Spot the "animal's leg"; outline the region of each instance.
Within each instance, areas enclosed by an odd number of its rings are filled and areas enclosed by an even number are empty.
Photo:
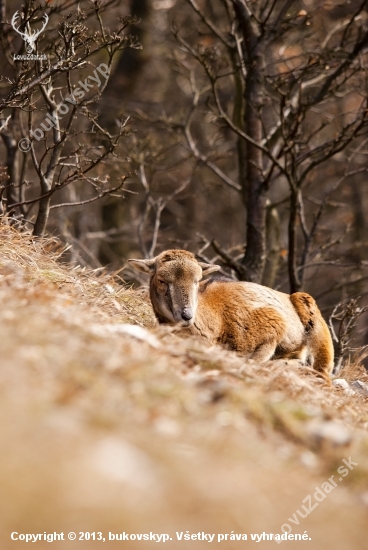
[[[264,307],[252,311],[249,318],[249,324],[248,329],[245,334],[245,338],[251,341],[252,345],[249,355],[250,359],[260,363],[270,360],[273,356],[277,347],[283,336],[286,328],[284,320],[280,314],[273,308]]]
[[[300,318],[305,328],[308,345],[312,359],[312,365],[314,369],[320,373],[323,378],[330,381],[329,376],[333,368],[334,352],[331,336],[327,326],[314,299],[309,294],[297,292],[291,295],[290,299]]]
[[[309,365],[310,367],[310,360],[311,360],[308,346],[306,345],[301,345],[300,347],[292,351],[290,351],[283,353],[277,353],[276,351],[275,358],[277,359],[281,358],[282,359],[295,359],[299,361],[304,365]]]
[[[260,344],[256,349],[256,350],[249,355],[250,359],[258,363],[262,363],[267,361],[271,359],[275,352],[277,345],[277,340],[269,341]]]
[[[308,341],[313,359],[313,368],[320,373],[322,377],[330,383],[331,383],[330,377],[334,364],[334,351],[331,336],[328,328],[323,318],[320,318],[316,324],[314,331],[309,336]]]

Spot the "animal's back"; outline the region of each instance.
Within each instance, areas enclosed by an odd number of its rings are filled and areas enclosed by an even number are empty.
[[[231,325],[234,331],[237,326],[249,327],[249,320],[254,321],[251,326],[260,333],[266,333],[270,328],[270,322],[274,330],[278,330],[280,347],[286,351],[301,347],[305,339],[305,331],[299,315],[291,303],[289,295],[279,292],[255,283],[247,282],[237,282],[230,280],[226,281],[213,279],[202,283],[200,289],[202,308],[205,312],[213,311],[212,319],[215,327],[218,318],[222,319],[227,325]],[[245,329],[244,338],[249,337],[249,329]]]
[[[289,295],[252,282],[240,282],[229,280],[213,279],[209,284],[205,281],[204,291],[210,301],[221,310],[224,304],[233,307],[238,311],[245,309],[249,310],[253,310],[266,307],[273,308],[295,328],[295,334],[300,334],[304,332],[303,324],[295,308],[294,308]]]

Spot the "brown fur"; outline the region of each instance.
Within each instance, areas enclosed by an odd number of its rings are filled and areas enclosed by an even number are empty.
[[[296,358],[308,362],[327,380],[333,366],[333,350],[332,341],[326,324],[313,298],[305,293],[295,293],[290,296],[253,283],[216,280],[199,282],[203,275],[216,271],[220,267],[198,262],[192,253],[180,250],[169,250],[150,260],[129,260],[135,268],[150,273],[150,296],[154,311],[160,323],[181,323],[193,334],[202,336],[212,343],[219,343],[228,348],[239,352],[253,360],[263,362],[273,358]]]

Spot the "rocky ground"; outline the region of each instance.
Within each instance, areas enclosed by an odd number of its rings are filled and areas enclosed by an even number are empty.
[[[169,548],[201,548],[209,542],[203,535],[215,535],[211,543],[227,549],[257,546],[261,549],[280,546],[262,535],[290,533],[290,540],[281,542],[291,548],[361,550],[368,547],[368,378],[356,357],[345,365],[337,380],[329,387],[296,361],[277,361],[261,366],[248,363],[237,355],[156,326],[145,290],[132,291],[116,276],[64,266],[58,260],[58,244],[53,240],[35,241],[6,225],[0,225],[0,312],[1,342],[0,377],[0,467],[1,505],[0,549],[23,548],[22,534],[64,533],[64,541],[54,541],[52,548],[152,548],[153,540],[134,540],[136,534],[161,535],[159,544]],[[101,537],[101,541],[79,540],[81,533],[97,533],[89,539]],[[47,548],[50,542],[38,538],[31,548]],[[114,535],[134,536],[128,541],[107,540]],[[68,532],[76,532],[77,540],[67,540]],[[293,540],[293,534],[304,535],[304,540]]]

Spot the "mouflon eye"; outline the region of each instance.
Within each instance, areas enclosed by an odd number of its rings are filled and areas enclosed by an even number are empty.
[[[167,284],[164,280],[160,279],[158,279],[158,283],[162,285],[167,285]]]

